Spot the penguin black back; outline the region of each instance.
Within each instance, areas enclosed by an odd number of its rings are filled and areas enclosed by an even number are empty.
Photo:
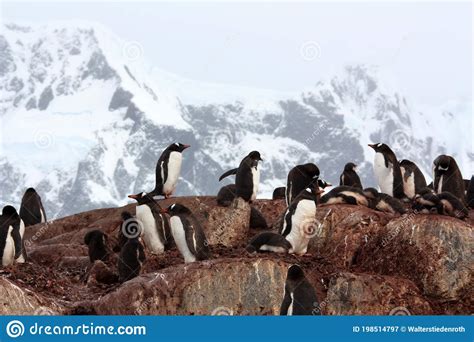
[[[97,260],[106,261],[108,257],[108,253],[106,245],[107,241],[107,235],[102,232],[103,231],[97,230],[92,230],[87,233],[84,237],[84,242],[88,247],[88,251],[90,262],[92,263]]]
[[[340,185],[343,185],[350,186],[362,189],[362,185],[359,177],[356,171],[356,167],[357,167],[354,163],[350,162],[345,165],[343,172],[340,176]]]
[[[467,191],[466,198],[467,204],[470,208],[474,208],[474,176],[472,176],[468,186]]]
[[[286,197],[286,188],[284,187],[277,187],[279,188],[275,188],[272,195],[272,199],[274,200],[281,199],[285,199]]]
[[[320,315],[320,307],[315,290],[306,278],[304,273],[300,266],[296,265],[293,265],[289,267],[286,280],[284,298],[280,310],[280,315]]]
[[[455,196],[460,200],[464,202],[465,198],[464,180],[457,164],[454,158],[450,156],[446,155],[440,155],[434,160],[433,165],[434,179],[433,183],[433,187],[436,193],[446,192],[445,191],[449,192]]]
[[[124,282],[137,277],[140,273],[141,268],[142,264],[145,260],[145,255],[144,248],[142,244],[139,240],[139,238],[132,238],[127,241],[120,251],[118,263],[119,281]]]
[[[28,188],[25,192],[22,198],[20,210],[20,215],[26,227],[40,223],[43,223],[47,221],[45,211],[40,197],[34,188]]]
[[[319,168],[315,164],[311,163],[306,164],[298,165],[291,169],[287,177],[286,195],[286,199],[287,205],[290,205],[293,199],[295,199],[298,195],[300,193],[307,188],[314,186],[313,184],[318,181],[320,173]]]
[[[407,197],[411,199],[422,189],[427,187],[427,183],[423,174],[416,164],[409,160],[405,159],[399,162],[400,167],[402,174],[404,188],[404,192]]]
[[[236,196],[236,185],[234,184],[228,184],[220,189],[218,193],[216,198],[218,205],[226,207],[231,205]]]

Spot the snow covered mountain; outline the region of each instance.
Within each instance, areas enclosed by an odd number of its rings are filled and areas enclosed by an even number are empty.
[[[291,94],[200,83],[184,79],[152,67],[139,58],[139,45],[121,40],[103,27],[86,23],[56,23],[35,28],[10,24],[4,26],[0,34],[0,118],[2,126],[0,170],[1,202],[18,205],[24,190],[30,186],[36,187],[42,197],[50,217],[58,217],[94,208],[127,204],[127,194],[153,189],[155,163],[163,149],[172,142],[179,141],[193,146],[185,152],[182,177],[176,194],[215,194],[221,185],[216,179],[226,169],[237,166],[241,158],[252,150],[259,150],[263,155],[261,187],[261,197],[270,196],[274,187],[285,185],[287,171],[296,164],[311,161],[318,163],[325,179],[336,183],[343,166],[348,160],[358,164],[364,184],[374,185],[371,166],[373,153],[366,144],[381,141],[390,144],[399,157],[414,160],[428,173],[433,158],[440,153],[449,153],[456,157],[468,177],[473,170],[472,137],[470,104],[456,113],[449,110],[452,106],[422,114],[399,93],[385,88],[376,71],[364,66],[350,66],[327,83],[322,81],[300,93]]]

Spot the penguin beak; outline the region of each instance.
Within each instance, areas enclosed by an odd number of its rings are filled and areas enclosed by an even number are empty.
[[[328,186],[332,186],[332,184],[328,182],[325,184]]]
[[[135,199],[135,200],[139,198],[138,197],[137,195],[128,195],[128,198]]]
[[[374,144],[369,144],[367,145],[375,150],[375,146],[377,145]]]
[[[183,145],[183,149],[187,149],[187,148],[191,147],[191,145],[185,144]]]

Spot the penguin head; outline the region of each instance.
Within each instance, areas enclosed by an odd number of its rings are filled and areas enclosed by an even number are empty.
[[[305,277],[304,273],[302,269],[299,265],[293,265],[288,268],[287,277],[288,280],[297,281],[302,279]]]
[[[255,161],[262,161],[263,159],[261,157],[260,153],[257,151],[253,151],[249,153],[247,157]]]
[[[153,200],[152,196],[151,196],[145,192],[143,192],[136,194],[128,195],[128,199],[129,198],[136,200],[139,205],[140,205],[153,202]]]
[[[2,216],[4,216],[7,218],[15,218],[19,217],[19,216],[16,210],[13,206],[9,205],[3,207],[2,214]]]
[[[169,207],[161,210],[160,213],[166,213],[171,216],[183,214],[190,214],[191,212],[188,208],[180,204],[175,203],[175,204],[170,205]]]
[[[178,152],[182,152],[186,149],[190,147],[190,145],[179,143],[172,143],[167,149],[171,151]]]
[[[376,199],[378,197],[379,193],[375,188],[370,187],[363,190],[364,195],[369,198],[374,199]]]
[[[433,168],[435,173],[444,174],[450,168],[453,158],[447,155],[440,155],[434,160],[433,164]]]
[[[350,162],[346,164],[344,168],[344,171],[356,171],[356,169],[357,165],[351,162]]]
[[[313,163],[308,163],[300,166],[299,169],[303,171],[305,174],[314,179],[318,178],[320,174],[320,171],[318,167]]]
[[[389,146],[383,143],[376,143],[374,144],[368,144],[368,146],[372,148],[377,153],[381,153],[383,154],[391,152],[393,153]]]

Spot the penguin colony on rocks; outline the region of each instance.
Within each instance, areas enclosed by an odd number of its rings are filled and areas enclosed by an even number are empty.
[[[324,194],[325,188],[333,186],[321,178],[319,167],[313,163],[298,165],[289,170],[286,187],[275,188],[272,198],[286,201],[286,208],[279,222],[277,231],[264,231],[253,237],[245,248],[248,253],[272,252],[306,255],[309,241],[320,233],[321,224],[316,220],[316,211],[318,206],[329,204],[347,204],[363,206],[395,215],[404,215],[410,208],[415,213],[449,215],[463,220],[469,213],[467,207],[474,208],[474,176],[470,180],[464,180],[456,162],[451,156],[440,155],[433,162],[433,181],[428,187],[422,172],[414,162],[407,160],[398,161],[393,151],[385,143],[368,144],[374,151],[374,171],[379,188],[368,187],[364,189],[354,163],[350,162],[345,165],[339,177],[339,185]],[[119,282],[125,282],[139,275],[147,254],[162,254],[175,246],[187,264],[212,258],[205,231],[190,209],[179,203],[174,203],[162,209],[156,196],[171,198],[176,189],[181,170],[183,153],[190,145],[174,142],[164,150],[157,162],[155,172],[155,188],[150,192],[141,192],[127,196],[136,201],[135,215],[123,211],[116,247],[110,252],[107,246],[108,235],[96,228],[84,234],[84,242],[88,247],[90,262],[109,261],[111,252],[118,253],[117,267]],[[33,188],[28,188],[23,196],[19,214],[13,206],[5,205],[0,216],[0,246],[2,265],[6,266],[27,261],[24,237],[25,227],[46,222],[46,214],[39,195]],[[257,197],[260,178],[260,162],[264,161],[258,151],[252,151],[242,159],[238,167],[230,170],[220,176],[219,181],[235,174],[235,181],[221,188],[216,196],[217,204],[233,210],[232,204],[238,197],[251,206],[249,227],[253,229],[268,229],[265,218],[253,205]],[[303,269],[296,264],[288,268],[280,315],[297,315],[320,314],[319,305],[314,288],[306,278]]]

